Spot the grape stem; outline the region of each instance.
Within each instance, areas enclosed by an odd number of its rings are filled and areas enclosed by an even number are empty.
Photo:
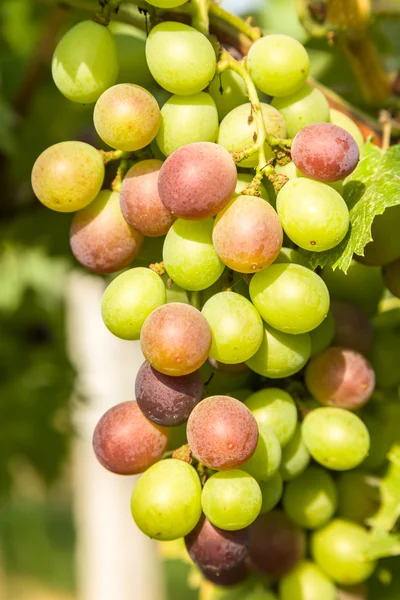
[[[195,308],[199,310],[200,310],[201,306],[200,297],[200,292],[198,291],[192,291],[190,297],[190,304]]]
[[[212,1],[209,6],[209,14],[231,25],[235,29],[249,38],[253,42],[260,38],[262,35],[261,29],[257,27],[252,26],[249,21],[243,21],[241,18],[231,14],[225,10],[218,4],[216,2]]]
[[[120,193],[122,182],[127,172],[132,164],[130,160],[124,158],[120,161],[115,178],[112,182],[111,187],[112,191]]]
[[[192,5],[193,9],[192,16],[192,25],[207,37],[209,34],[209,0],[191,0]]]
[[[107,164],[112,161],[126,159],[131,157],[131,153],[130,152],[126,152],[119,150],[115,150],[107,151],[99,150],[100,153],[103,159],[104,164]]]

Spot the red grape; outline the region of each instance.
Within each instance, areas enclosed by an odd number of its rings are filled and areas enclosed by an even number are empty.
[[[354,305],[340,301],[333,301],[331,304],[331,310],[333,315],[335,332],[333,340],[333,345],[353,349],[363,354],[367,354],[371,346],[373,337],[373,331],[371,323],[362,309]]]
[[[124,475],[132,475],[144,472],[148,468],[162,458],[168,443],[168,429],[159,426],[148,420],[141,412],[136,401],[127,401],[114,406],[103,415],[96,426],[93,437],[93,446],[96,457],[103,466],[114,473]]]
[[[229,470],[238,468],[250,459],[255,451],[258,440],[258,428],[255,418],[247,407],[239,401],[233,398],[225,396],[212,396],[202,401],[192,412],[189,418],[187,430],[188,443],[194,455],[208,467],[217,470]]]
[[[232,586],[237,584],[244,580],[248,575],[248,571],[245,563],[243,562],[233,568],[221,570],[217,572],[213,570],[207,569],[201,569],[202,574],[204,575],[206,579],[219,586],[226,587]]]
[[[164,206],[174,215],[189,220],[199,220],[213,216],[220,212],[234,195],[237,179],[237,172],[233,159],[227,150],[221,146],[208,142],[197,142],[181,147],[168,157],[161,169],[159,179],[159,193]]]
[[[330,123],[318,123],[307,126],[297,133],[292,144],[292,159],[296,166],[305,176],[324,182],[332,182],[341,180],[350,174],[357,166],[359,159],[359,148],[353,137],[345,129]]]
[[[137,375],[135,386],[135,393],[138,404],[144,415],[153,422],[166,427],[176,426],[185,423],[196,404],[201,400],[203,392],[203,381],[198,371],[179,377],[173,377],[156,371],[146,360],[141,367]]]
[[[324,405],[353,410],[360,408],[368,401],[374,391],[375,383],[375,374],[370,364],[363,355],[353,350],[340,347],[330,347],[310,360],[307,366],[305,376],[306,385],[314,398]]]

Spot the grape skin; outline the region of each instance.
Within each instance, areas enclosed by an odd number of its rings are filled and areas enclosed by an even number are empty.
[[[106,190],[102,190],[94,201],[88,206],[75,214],[71,225],[70,236],[71,250],[78,261],[89,270],[99,273],[111,273],[116,272],[126,267],[135,259],[139,252],[144,238],[126,223],[122,215],[120,208],[119,193]]]
[[[334,319],[332,315],[332,311],[330,310],[327,315],[327,316],[321,324],[310,332],[311,344],[312,347],[311,352],[312,357],[324,350],[331,344],[334,338],[335,334],[335,323]],[[340,344],[345,346],[347,344]]]
[[[282,496],[283,490],[283,481],[281,476],[279,472],[276,472],[270,479],[265,482],[261,482],[259,483],[262,494],[262,505],[261,509],[260,514],[264,514],[270,511],[277,505],[280,500]]]
[[[253,455],[241,468],[255,478],[258,482],[263,481],[268,481],[275,475],[279,468],[281,462],[282,452],[279,441],[275,433],[267,426],[263,423],[258,423],[258,431],[259,433],[257,446]]]
[[[355,140],[361,152],[365,145],[364,139],[363,135],[361,131],[354,121],[345,114],[335,109],[331,108],[330,111],[330,117],[329,121],[334,124],[346,130]]]
[[[212,97],[213,98],[217,108],[219,120],[221,120],[231,111],[238,106],[239,106],[248,102],[246,86],[242,77],[232,70],[228,69],[216,75],[209,86],[209,92]]]
[[[400,371],[398,367],[398,360],[400,349],[400,336],[399,332],[391,328],[384,328],[374,330],[373,342],[369,354],[369,358],[375,373],[377,386],[381,388],[388,388],[396,386],[400,383]]]
[[[308,560],[296,565],[295,569],[283,577],[279,584],[280,600],[337,600],[337,591],[335,586],[332,582],[318,566]]]
[[[359,471],[357,472],[346,472],[342,473],[337,481],[338,495],[338,514],[341,518],[350,520],[359,524],[363,524],[376,513],[380,505],[380,492],[372,477],[366,472]]]
[[[248,577],[248,571],[245,563],[244,562],[234,567],[229,569],[220,570],[218,573],[210,569],[201,569],[202,574],[204,575],[207,580],[215,584],[219,589],[222,587],[226,587],[230,588],[243,581]]]
[[[175,221],[175,217],[166,209],[159,196],[158,189],[158,181],[160,170],[162,166],[162,161],[155,159],[150,159],[139,162],[129,169],[125,176],[121,186],[120,199],[121,212],[128,224],[143,235],[150,237],[156,237],[165,235]]]
[[[256,450],[258,439],[258,429],[256,421],[248,408],[239,401],[233,398],[225,396],[212,396],[204,400],[194,408],[188,420],[187,435],[190,448],[194,455],[209,468],[216,470],[228,470],[238,468],[250,459]]]
[[[266,426],[274,432],[278,439],[282,447],[286,445],[294,435],[297,422],[297,411],[296,406],[291,396],[285,391],[278,388],[265,388],[251,395],[246,401],[246,405],[253,415],[260,426]]]
[[[279,97],[275,97],[271,103],[283,116],[285,120],[287,128],[287,136],[293,138],[302,129],[308,125],[320,122],[328,122],[330,119],[330,109],[328,101],[321,91],[308,85],[306,85],[295,93],[289,96]]]
[[[282,451],[282,459],[280,469],[280,474],[282,477],[283,481],[289,481],[301,475],[307,468],[310,462],[311,457],[303,441],[301,425],[298,423],[294,434]]]
[[[73,141],[68,141],[53,145],[42,152],[35,162],[32,172],[32,186],[35,194],[42,204],[48,208],[60,212],[72,212],[84,208],[96,198],[100,191],[104,177],[104,165],[101,155],[95,148],[83,142]]]
[[[96,457],[105,468],[114,473],[122,475],[132,475],[141,473],[161,459],[167,447],[168,441],[168,429],[159,426],[146,419],[136,401],[127,401],[113,407],[104,414],[96,426],[93,436],[93,446]]]
[[[334,321],[334,332],[333,345],[340,346],[352,349],[362,354],[367,354],[371,346],[373,338],[373,331],[371,323],[363,310],[358,307],[351,304],[340,301],[333,301],[331,304],[331,309]]]
[[[194,307],[181,303],[174,302],[160,307],[151,313],[144,323],[140,336],[142,351],[146,359],[156,370],[167,375],[177,376],[186,375],[195,371],[205,362],[208,356],[212,341],[210,328],[204,316]]]
[[[185,423],[194,407],[201,401],[203,393],[203,384],[202,379],[198,371],[179,377],[172,377],[158,372],[145,360],[138,372],[135,384],[135,395],[139,406],[145,416],[152,421],[165,427],[173,427]]]
[[[116,21],[111,21],[109,27],[114,37],[117,47],[119,70],[117,81],[112,83],[124,83],[129,82],[149,89],[156,84],[147,65],[145,53],[146,34],[132,25]]]
[[[324,405],[356,410],[368,402],[375,388],[375,374],[369,362],[359,353],[353,350],[339,347],[331,347],[311,359],[306,368],[305,379],[307,387],[315,399]]]
[[[372,266],[383,266],[392,262],[400,258],[400,243],[398,233],[400,222],[400,206],[397,205],[386,209],[381,215],[377,215],[374,219],[371,230],[372,241],[367,244],[364,249],[364,257],[357,257],[362,263]]]
[[[382,274],[383,272],[383,278],[386,286],[395,297],[400,298],[400,259],[399,259],[383,267]]]

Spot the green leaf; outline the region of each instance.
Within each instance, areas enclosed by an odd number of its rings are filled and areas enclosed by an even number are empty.
[[[400,145],[392,146],[383,155],[380,149],[370,143],[367,143],[358,166],[352,174],[346,181],[344,188],[343,196],[349,208],[350,216],[350,228],[344,240],[336,247],[331,250],[320,253],[311,253],[309,260],[311,268],[330,266],[334,269],[338,268],[347,273],[354,253],[363,256],[365,245],[372,240],[371,227],[375,216],[383,213],[385,209],[400,203]]]
[[[380,485],[381,501],[381,505],[377,513],[369,521],[369,525],[379,534],[382,532],[388,532],[392,530],[400,516],[400,444],[395,444],[391,449],[388,455],[389,465],[386,475],[381,481]],[[397,543],[400,544],[400,539],[397,539]],[[376,537],[382,537],[380,534]]]

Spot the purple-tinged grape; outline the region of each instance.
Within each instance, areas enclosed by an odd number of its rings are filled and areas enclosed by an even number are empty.
[[[243,581],[247,578],[248,574],[247,568],[244,562],[230,569],[222,569],[218,572],[208,569],[201,569],[201,571],[207,580],[219,586],[224,587],[230,587],[235,585]]]
[[[217,470],[226,470],[237,469],[251,458],[257,446],[258,438],[258,431],[257,422],[247,407],[239,401],[233,398],[225,396],[213,396],[204,400],[196,406],[189,418],[187,430],[187,435],[190,448],[195,456],[208,467]]]
[[[400,298],[400,259],[383,267],[382,273],[384,281],[386,286],[395,297]]]
[[[175,302],[160,307],[151,313],[143,325],[140,338],[142,351],[147,361],[158,371],[167,375],[178,376],[190,374],[198,369],[207,360],[212,340],[211,331],[207,321],[200,311],[189,305]]]
[[[359,149],[356,142],[352,136],[342,128],[330,123],[317,123],[305,127],[295,136],[292,146],[292,159],[298,169],[306,176],[322,182],[332,182],[341,180],[350,174],[357,166],[359,159]]]
[[[311,359],[307,366],[305,376],[306,384],[313,397],[318,400],[321,404],[351,410],[356,410],[362,406],[370,399],[375,387],[375,374],[369,362],[359,353],[353,350],[340,347],[331,347]]]
[[[120,197],[121,210],[124,217],[128,224],[143,235],[149,237],[156,237],[165,235],[169,230],[175,219],[162,203],[159,196],[158,189],[158,183],[159,173],[162,165],[162,161],[155,159],[150,159],[139,162],[129,169],[122,183]]]
[[[373,331],[371,323],[363,310],[355,305],[340,301],[332,301],[331,308],[334,320],[334,332],[333,345],[352,349],[363,354],[367,354],[372,344],[373,336]]]
[[[135,259],[139,252],[143,241],[142,235],[129,226],[123,217],[120,208],[118,193],[107,190],[102,190],[94,201],[88,206],[75,214],[71,225],[70,238],[70,243],[72,251],[77,260],[89,270],[99,273],[111,273],[116,272],[126,267]]]
[[[227,150],[220,145],[208,142],[199,142],[186,145],[173,152],[167,159],[160,170],[158,185],[160,197],[167,210],[175,216],[188,220],[200,220],[216,215],[224,208],[234,195],[237,179],[237,172],[233,159]]]
[[[192,410],[201,399],[203,392],[203,384],[202,379],[198,371],[178,377],[174,377],[157,372],[146,360],[140,368],[136,378],[135,387],[136,399],[141,410],[146,417],[159,425],[166,427],[178,426],[186,422]]]
[[[95,454],[98,460],[105,468],[114,473],[124,475],[133,475],[143,472],[156,462],[160,460],[166,450],[168,442],[168,429],[159,426],[148,420],[142,413],[136,401],[128,401],[118,404],[110,409],[102,416],[95,429],[93,437],[93,446]]]

